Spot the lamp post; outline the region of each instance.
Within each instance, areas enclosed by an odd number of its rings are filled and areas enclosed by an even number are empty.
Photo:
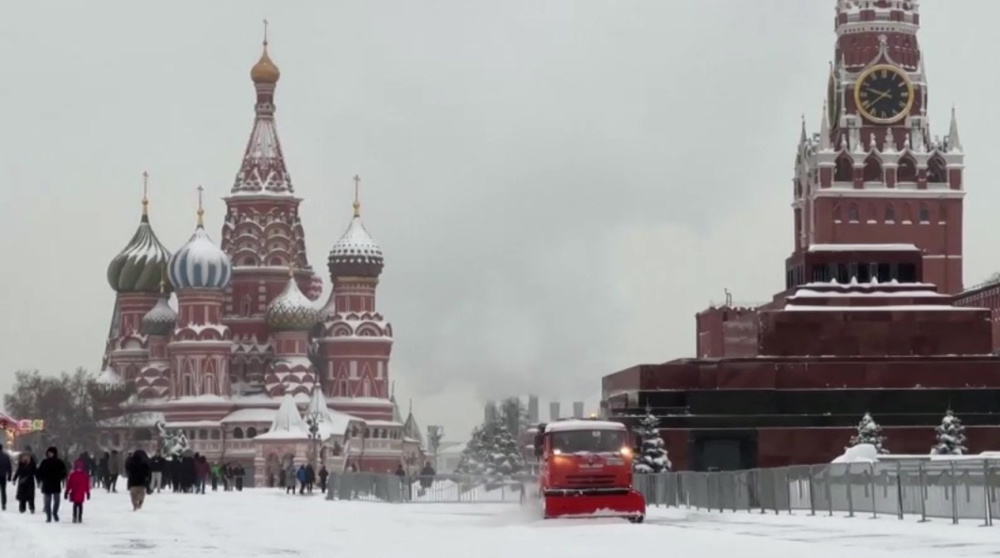
[[[319,469],[319,456],[317,446],[320,440],[319,425],[319,420],[320,416],[319,412],[312,412],[307,420],[309,436],[311,443],[312,462],[315,468]]]

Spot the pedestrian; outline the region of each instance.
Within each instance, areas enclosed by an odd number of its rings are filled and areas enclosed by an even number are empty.
[[[234,475],[235,473],[235,482],[237,491],[243,491],[244,477],[246,473],[243,464],[238,463],[235,468]]]
[[[304,464],[299,466],[299,468],[295,474],[295,478],[299,481],[299,494],[304,496],[307,483],[307,471]]]
[[[65,499],[70,500],[73,505],[72,509],[73,513],[72,523],[82,523],[83,502],[90,499],[90,478],[87,472],[88,465],[85,460],[80,459],[75,462],[73,471],[69,476],[66,483]]]
[[[289,463],[285,471],[286,489],[286,494],[295,494],[296,488],[296,480],[297,476],[296,469],[293,463]]]
[[[142,450],[138,448],[131,456],[127,468],[128,472],[127,481],[127,486],[134,511],[138,511],[143,505],[150,481],[151,475],[151,468],[150,461],[146,453]]]
[[[221,475],[221,466],[219,463],[215,463],[210,466],[210,470],[211,488],[213,492],[217,491],[218,487],[218,483],[220,479]]]
[[[153,491],[160,492],[163,484],[163,474],[166,462],[158,449],[151,460],[151,475],[150,494]]]
[[[0,445],[0,511],[5,511],[7,504],[7,496],[6,487],[7,483],[11,482],[13,473],[13,465],[9,454],[4,450],[2,445]]]
[[[51,523],[52,521],[59,522],[59,516],[60,496],[62,492],[63,484],[69,474],[64,461],[59,458],[57,448],[53,446],[46,449],[46,456],[38,466],[36,474],[43,497],[43,504],[46,515],[46,522]]]
[[[33,515],[35,512],[35,480],[37,468],[32,455],[26,451],[18,455],[18,465],[12,479],[17,484],[16,495],[19,505],[19,512],[24,513],[28,508]]]
[[[327,490],[327,480],[329,476],[329,473],[325,465],[322,465],[318,473],[319,485],[320,491],[325,494]]]
[[[107,482],[109,492],[117,492],[117,483],[121,473],[121,468],[122,462],[120,454],[117,450],[112,450],[109,461],[109,474]]]

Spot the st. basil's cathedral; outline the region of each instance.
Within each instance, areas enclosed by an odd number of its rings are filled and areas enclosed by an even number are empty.
[[[102,420],[101,445],[126,452],[138,447],[155,450],[163,433],[186,436],[189,449],[214,460],[243,463],[258,485],[281,465],[317,458],[331,467],[384,472],[422,464],[422,436],[411,410],[404,421],[396,404],[389,375],[393,328],[376,309],[376,290],[384,263],[382,250],[365,229],[361,215],[356,176],[353,219],[329,253],[327,265],[333,288],[327,303],[319,303],[324,284],[307,259],[304,229],[298,211],[302,198],[296,197],[276,129],[274,94],[281,72],[269,56],[266,37],[261,57],[249,72],[256,94],[254,122],[239,171],[225,202],[227,210],[218,245],[205,228],[200,186],[196,228],[188,241],[173,253],[162,244],[152,228],[145,192],[139,226],[131,240],[108,266],[107,277],[116,297],[102,370],[94,384],[95,403]]]

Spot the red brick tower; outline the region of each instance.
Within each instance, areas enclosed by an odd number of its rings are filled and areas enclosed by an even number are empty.
[[[296,268],[296,280],[311,301],[319,298],[323,283],[312,271],[307,260],[303,227],[297,211],[302,198],[296,197],[284,159],[275,124],[274,92],[281,73],[270,58],[265,27],[262,56],[249,72],[256,94],[254,121],[242,162],[229,196],[225,198],[227,212],[221,238],[221,246],[233,263],[233,280],[226,292],[223,321],[232,330],[236,346],[230,363],[234,384],[258,391],[264,391],[264,379],[272,360],[271,332],[266,323],[265,314],[269,304],[286,288],[288,267]]]
[[[786,287],[829,278],[815,276],[800,265],[802,252],[828,245],[887,244],[916,246],[923,254],[923,281],[936,284],[942,292],[956,293],[962,290],[962,215],[964,154],[953,109],[948,136],[941,138],[931,135],[928,114],[928,85],[917,37],[920,21],[917,0],[838,0],[835,22],[837,42],[819,134],[809,137],[803,125],[798,150],[793,184],[794,252],[786,267]],[[866,269],[857,269],[859,281],[876,274]]]
[[[328,265],[333,287],[329,301],[320,313],[317,340],[319,357],[325,367],[320,373],[325,394],[329,397],[329,401],[337,410],[372,420],[391,420],[393,407],[389,397],[389,361],[392,345],[392,327],[376,309],[376,290],[384,263],[381,249],[368,233],[361,220],[358,193],[360,179],[355,176],[354,215],[347,229],[330,251]]]

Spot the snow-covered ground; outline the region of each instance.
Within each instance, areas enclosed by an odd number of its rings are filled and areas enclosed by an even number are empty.
[[[731,556],[739,558],[770,558],[783,555],[835,558],[854,555],[869,558],[966,558],[995,556],[1000,546],[1000,527],[982,528],[971,522],[955,526],[944,520],[921,524],[911,520],[766,515],[747,513],[715,513],[651,508],[647,523],[638,526],[612,519],[542,521],[516,504],[398,504],[328,501],[319,496],[290,496],[270,488],[234,493],[217,492],[204,495],[157,494],[149,497],[143,510],[132,513],[126,493],[110,494],[97,490],[87,506],[83,525],[71,524],[69,506],[62,508],[62,524],[46,524],[41,509],[34,515],[16,513],[16,502],[0,515],[0,543],[10,555],[37,558],[90,558],[116,556],[195,557],[351,556],[355,558],[395,556],[447,558],[475,554],[478,558],[539,556],[577,558],[617,556],[653,552],[673,556]]]

